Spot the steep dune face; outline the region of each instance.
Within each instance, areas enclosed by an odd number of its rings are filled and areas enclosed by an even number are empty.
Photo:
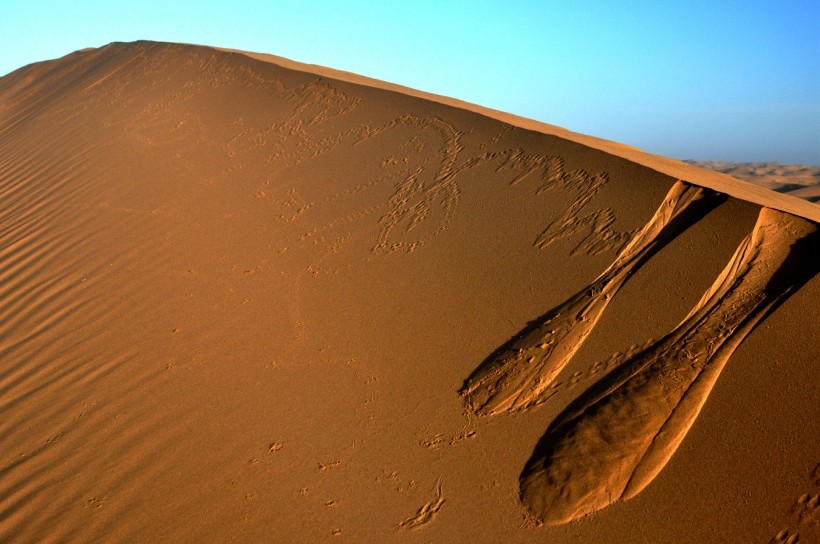
[[[560,464],[549,461],[572,425],[594,425],[585,403],[598,391],[616,390],[658,420],[675,398],[652,401],[628,374],[654,384],[654,368],[677,349],[651,347],[710,335],[725,307],[700,300],[711,286],[735,280],[723,271],[729,262],[776,274],[786,248],[768,246],[816,223],[723,194],[572,139],[521,128],[462,108],[204,47],[141,42],[111,45],[23,68],[0,79],[0,540],[17,542],[364,541],[661,541],[674,529],[684,542],[702,542],[718,534],[741,542],[813,530],[805,515],[791,517],[796,499],[816,491],[809,475],[818,461],[812,437],[820,435],[816,406],[818,297],[817,260],[790,261],[800,272],[755,319],[733,351],[672,452],[617,504],[596,500],[580,508],[550,498],[555,489],[608,490],[600,475],[573,479],[573,452],[565,459],[570,488],[543,484]],[[557,334],[542,317],[570,301],[572,332]],[[735,255],[762,216],[771,218],[753,256]],[[630,469],[593,452],[607,474],[627,474]],[[535,527],[592,513],[592,518],[564,525]],[[515,350],[538,350],[531,364]],[[476,419],[459,390],[479,413],[498,417]]]

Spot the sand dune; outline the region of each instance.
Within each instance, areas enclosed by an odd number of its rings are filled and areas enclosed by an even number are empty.
[[[787,194],[813,202],[820,202],[820,166],[794,165],[785,165],[778,163],[759,162],[755,163],[739,163],[716,161],[701,161],[687,160],[686,163],[724,173],[743,180],[749,181],[775,191]]]
[[[21,68],[0,81],[0,542],[769,542],[810,541],[818,536],[818,408],[820,293],[816,204],[686,164],[499,112],[357,76],[262,55],[188,45],[121,42]]]

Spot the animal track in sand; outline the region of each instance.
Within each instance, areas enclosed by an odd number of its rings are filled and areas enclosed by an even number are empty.
[[[804,493],[794,502],[790,510],[793,517],[793,525],[797,529],[788,528],[779,532],[771,539],[770,544],[794,544],[801,540],[801,532],[805,536],[809,536],[813,542],[820,538],[820,492],[820,464],[817,464],[811,474],[811,482],[814,493]]]
[[[316,79],[294,88],[288,88],[277,80],[273,92],[275,98],[291,105],[291,113],[283,119],[278,118],[263,127],[252,124],[243,117],[238,118],[234,124],[240,132],[226,142],[225,147],[227,156],[241,158],[249,152],[261,150],[266,154],[265,163],[281,162],[283,166],[295,166],[332,149],[356,131],[341,132],[328,136],[322,136],[316,132],[315,128],[332,119],[342,117],[356,108],[361,99],[357,97],[351,97],[325,81]]]
[[[163,45],[159,50],[147,55],[140,69],[128,70],[128,77],[114,78],[112,100],[117,100],[123,89],[132,86],[131,93],[141,95],[133,87],[137,86],[141,76],[164,67],[172,72],[195,69],[183,87],[169,90],[158,98],[144,106],[129,122],[126,129],[133,136],[149,144],[186,139],[199,143],[206,140],[205,135],[214,131],[202,130],[203,120],[186,110],[195,99],[229,85],[253,85],[279,103],[288,104],[291,108],[288,115],[257,127],[240,116],[233,122],[237,133],[220,144],[227,157],[241,159],[248,153],[263,150],[266,154],[266,162],[281,160],[292,166],[334,147],[342,136],[322,137],[313,133],[311,129],[331,119],[345,115],[356,108],[361,98],[351,97],[319,77],[294,87],[287,87],[281,80],[256,70],[251,63],[229,67],[220,62],[221,55],[217,53],[208,54],[197,51],[185,51],[187,60],[184,66],[174,65],[170,70],[164,59],[175,49],[175,45]],[[154,79],[152,83],[153,89],[165,80]]]
[[[400,476],[399,471],[391,470],[385,468],[381,470],[380,474],[375,477],[374,481],[387,485],[391,490],[401,495],[407,495],[416,491],[418,487],[418,482],[414,479],[408,479]]]
[[[311,135],[309,124],[299,126],[300,143],[297,147],[303,155],[294,164],[320,155],[351,139],[354,148],[366,141],[400,128],[410,128],[432,132],[440,142],[431,156],[427,149],[430,142],[416,134],[398,149],[399,154],[386,156],[380,162],[384,174],[377,179],[366,181],[317,201],[285,199],[281,204],[292,207],[298,203],[289,220],[295,220],[308,210],[386,183],[393,183],[395,188],[388,200],[315,227],[300,238],[321,241],[324,232],[339,225],[365,216],[384,211],[378,220],[380,228],[373,254],[384,254],[400,251],[410,252],[445,231],[454,217],[460,198],[459,176],[477,167],[487,164],[495,165],[495,173],[512,175],[508,185],[514,186],[527,177],[538,176],[540,181],[533,197],[558,189],[576,194],[575,202],[558,217],[552,220],[533,242],[535,248],[544,248],[564,238],[581,237],[571,254],[595,254],[619,248],[625,244],[633,233],[614,230],[615,212],[609,208],[588,210],[590,202],[609,181],[608,173],[589,174],[583,170],[566,171],[562,157],[527,153],[521,147],[487,152],[462,160],[464,132],[439,116],[408,113],[378,127],[363,126],[320,139]],[[255,193],[258,198],[269,198],[273,177],[260,184]],[[340,115],[350,110],[343,108],[332,114]],[[278,155],[269,160],[282,158]]]
[[[771,539],[770,544],[796,544],[799,540],[799,534],[792,533],[787,529],[777,533],[777,535]]]
[[[441,139],[441,144],[438,150],[439,163],[431,181],[425,181],[424,166],[408,167],[388,202],[389,211],[380,218],[381,229],[373,253],[389,253],[397,250],[412,251],[427,239],[435,236],[444,230],[448,225],[459,198],[459,188],[453,181],[453,168],[458,155],[463,148],[461,141],[463,134],[450,123],[438,117],[430,115],[423,116],[410,113],[399,117],[380,127],[374,128],[365,127],[360,137],[355,145],[391,130],[401,127],[410,127],[422,130],[433,130]],[[440,206],[442,213],[440,224],[431,233],[420,239],[408,242],[402,241],[391,241],[391,233],[402,224],[407,233],[425,221],[436,203]],[[417,136],[413,136],[408,143],[417,154],[426,148]],[[383,168],[396,164],[409,163],[409,160],[388,159],[383,163]]]
[[[564,380],[554,380],[546,390],[528,407],[532,408],[542,405],[560,393],[569,392],[597,377],[608,372],[652,344],[655,340],[651,339],[642,345],[633,345],[621,352],[613,354],[605,360],[598,361],[583,370],[576,371]],[[418,444],[422,447],[435,451],[443,446],[456,446],[468,439],[473,439],[478,436],[472,417],[472,412],[468,410],[465,412],[467,423],[456,433],[449,435],[445,433],[438,433],[428,438],[419,438]]]
[[[531,323],[487,358],[466,381],[461,391],[469,410],[479,415],[491,415],[523,409],[543,401],[554,393],[553,381],[574,355],[592,331],[609,303],[629,277],[656,251],[670,239],[699,219],[717,199],[709,190],[678,181],[673,186],[649,222],[634,236],[609,267],[589,285],[563,303]]]
[[[584,370],[574,372],[565,380],[554,380],[542,393],[538,398],[528,405],[528,408],[533,408],[541,405],[547,402],[557,394],[574,390],[579,386],[600,375],[605,374],[624,363],[636,354],[645,349],[654,342],[653,338],[641,345],[633,345],[624,351],[613,354],[607,359],[603,361],[599,361]]]
[[[489,147],[499,147],[502,135],[517,129],[502,123],[499,134],[478,145],[481,155],[465,159],[461,140],[465,133],[443,117],[408,113],[378,128],[363,126],[333,131],[330,126],[358,108],[363,99],[321,77],[290,86],[253,62],[226,65],[223,53],[192,50],[172,44],[149,44],[137,46],[139,52],[124,71],[120,65],[112,71],[100,73],[81,91],[79,102],[73,105],[78,115],[104,100],[130,113],[124,119],[111,115],[104,122],[107,127],[121,121],[126,134],[159,150],[165,149],[160,144],[175,142],[177,160],[187,157],[184,148],[209,145],[222,162],[205,181],[211,183],[218,179],[247,178],[249,165],[274,164],[273,171],[261,175],[252,192],[258,199],[275,204],[280,170],[301,164],[347,142],[360,141],[401,126],[437,132],[440,136],[438,147],[427,138],[412,135],[399,149],[381,159],[386,170],[404,166],[400,178],[393,172],[330,196],[330,201],[384,183],[396,182],[395,192],[386,201],[345,215],[306,234],[315,240],[329,228],[373,214],[379,214],[374,254],[410,251],[448,229],[458,206],[460,189],[456,177],[483,163],[495,163],[497,172],[513,171],[516,181],[533,174],[542,176],[542,185],[537,194],[556,188],[576,193],[575,203],[558,218],[552,218],[533,244],[540,249],[569,236],[582,237],[572,253],[597,253],[619,247],[631,233],[614,231],[615,214],[610,208],[590,209],[590,201],[608,182],[608,173],[588,174],[582,170],[565,171],[562,157],[527,153],[521,147],[487,152]],[[270,100],[271,107],[265,115],[246,113],[240,104],[231,123],[217,122],[203,104],[220,99],[230,86],[256,88],[259,100]],[[311,208],[326,203],[322,199],[295,203],[282,214],[285,219],[296,220]],[[330,252],[336,252],[347,240],[345,235],[326,237]],[[413,160],[428,155],[438,165],[411,168]],[[176,77],[186,82],[181,86],[170,84]],[[146,102],[134,97],[149,97]],[[107,48],[124,47],[118,43]]]
[[[325,463],[318,463],[317,468],[318,472],[327,472],[333,469],[339,468],[342,463],[339,459],[334,461],[332,461]]]
[[[98,509],[102,508],[105,504],[107,497],[93,497],[88,499],[84,505],[84,508]]]
[[[740,245],[728,265],[682,323],[663,338],[603,378],[567,407],[551,424],[523,469],[520,479],[522,503],[546,524],[562,524],[583,517],[616,501],[633,497],[652,481],[667,463],[693,424],[728,359],[754,326],[820,268],[820,255],[817,251],[818,227],[807,220],[764,207],[752,232]]]
[[[574,202],[567,210],[549,224],[535,240],[533,246],[542,249],[561,239],[586,233],[571,252],[572,256],[581,253],[592,255],[618,248],[627,242],[633,232],[620,232],[612,228],[616,218],[611,207],[584,212],[591,200],[609,181],[609,176],[605,171],[592,175],[581,169],[566,171],[563,158],[556,156],[525,153],[523,148],[511,148],[501,151],[486,152],[465,162],[458,170],[466,170],[488,162],[496,164],[496,173],[509,171],[514,175],[508,186],[515,186],[525,179],[532,176],[540,177],[540,184],[532,196],[539,196],[555,189],[561,189],[576,195]]]
[[[464,133],[448,122],[438,117],[407,114],[379,128],[366,131],[363,138],[368,138],[395,127],[405,125],[436,129],[441,135],[440,162],[437,173],[429,184],[421,181],[423,170],[417,169],[410,172],[398,186],[389,203],[390,211],[379,220],[382,226],[375,252],[388,253],[397,250],[411,251],[428,239],[440,234],[449,226],[458,204],[461,190],[457,181],[461,174],[484,164],[496,164],[495,173],[511,172],[513,176],[508,185],[513,186],[531,175],[540,176],[540,185],[533,196],[558,188],[576,193],[577,197],[572,205],[542,231],[533,244],[536,248],[544,248],[561,239],[586,233],[571,253],[595,254],[621,247],[633,233],[614,231],[615,213],[609,208],[599,209],[584,213],[591,200],[610,181],[607,173],[592,175],[583,170],[566,171],[562,157],[527,153],[521,148],[485,152],[455,165],[464,148],[461,142]],[[437,204],[440,209],[438,224],[427,237],[411,242],[391,241],[392,233],[401,225],[404,232],[409,232],[427,220]]]
[[[800,496],[793,506],[792,511],[795,514],[800,525],[807,524],[817,525],[820,521],[820,495],[807,493]]]
[[[448,438],[445,433],[437,433],[432,438],[426,439],[420,439],[418,442],[421,447],[433,450],[439,449],[442,445],[456,446],[469,439],[475,439],[478,435],[474,427],[473,420],[467,412],[467,421],[461,429]]]
[[[578,236],[582,238],[572,253],[599,253],[621,246],[631,233],[614,231],[615,214],[611,208],[590,209],[590,201],[609,181],[608,173],[587,174],[584,170],[565,171],[561,157],[527,153],[521,148],[492,151],[464,159],[463,132],[441,116],[408,113],[374,129],[366,125],[347,129],[327,128],[357,108],[363,99],[319,77],[291,87],[250,63],[230,67],[221,62],[219,53],[185,52],[186,63],[173,68],[166,78],[144,83],[143,76],[166,67],[177,48],[167,45],[147,48],[138,69],[129,70],[127,78],[109,73],[109,83],[87,89],[88,100],[99,100],[98,93],[108,93],[115,102],[125,89],[136,96],[153,96],[149,103],[122,103],[135,110],[124,126],[127,134],[154,147],[172,141],[192,146],[209,144],[225,161],[208,180],[248,177],[250,165],[271,164],[271,171],[261,174],[251,193],[267,204],[284,205],[283,220],[295,221],[314,208],[385,183],[394,183],[396,188],[388,200],[346,213],[303,234],[315,243],[326,244],[332,254],[349,240],[344,234],[327,234],[339,225],[377,214],[379,229],[373,249],[374,254],[413,250],[448,229],[458,206],[460,193],[457,177],[482,164],[494,163],[498,173],[513,172],[513,184],[531,174],[540,175],[542,184],[535,195],[557,188],[576,193],[575,203],[555,219],[535,238],[534,247],[542,248],[567,237]],[[438,134],[440,144],[416,134],[380,161],[386,173],[321,199],[278,198],[281,173],[349,142],[353,145],[400,127]],[[240,108],[231,125],[212,126],[214,121],[200,104],[224,93],[223,87],[254,85],[272,105],[268,116],[245,115]],[[504,125],[499,135],[478,146],[481,150],[498,146],[501,135],[513,128]],[[180,88],[165,85],[171,76],[185,74],[186,84]],[[221,133],[213,142],[208,137]],[[152,92],[137,93],[137,88]],[[437,164],[422,164],[428,160]]]

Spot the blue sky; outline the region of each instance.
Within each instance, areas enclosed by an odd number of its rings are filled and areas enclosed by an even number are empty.
[[[797,162],[820,165],[820,4],[817,0],[747,1],[515,1],[412,1],[392,2],[237,0],[230,1],[74,1],[0,0],[0,75],[29,63],[57,57],[81,48],[140,39],[197,43],[264,52],[353,72],[468,101],[635,146],[654,153],[682,159]]]

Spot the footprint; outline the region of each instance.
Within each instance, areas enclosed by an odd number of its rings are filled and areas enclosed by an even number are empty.
[[[665,244],[669,238],[687,227],[701,217],[717,201],[711,191],[678,181],[673,186],[652,218],[632,239],[607,269],[589,286],[529,325],[485,360],[469,377],[460,391],[469,410],[479,415],[487,416],[509,411],[521,410],[539,402],[557,375],[566,365],[581,346],[618,290],[652,253]],[[704,206],[689,206],[699,200]],[[693,213],[682,213],[689,208]],[[703,199],[708,195],[714,198]]]
[[[820,539],[820,494],[804,493],[792,505],[790,511],[792,518],[791,527],[783,530],[773,537],[769,544],[796,543],[800,537],[801,532],[813,542]],[[810,481],[814,491],[820,489],[820,464],[816,464],[810,475]],[[793,527],[797,528],[792,532]]]
[[[642,490],[664,467],[694,422],[727,360],[749,332],[769,311],[820,269],[817,224],[764,207],[751,234],[743,241],[727,266],[689,315],[673,331],[605,377],[564,410],[550,426],[527,463],[520,477],[521,500],[529,510],[547,524],[562,524],[582,517],[621,499],[629,499]]]
[[[795,533],[791,533],[787,528],[786,530],[780,531],[775,537],[771,539],[770,544],[797,544],[799,541],[799,534]]]
[[[806,493],[798,498],[793,507],[793,512],[796,516],[799,524],[803,525],[808,524],[816,525],[820,524],[820,495]]]

